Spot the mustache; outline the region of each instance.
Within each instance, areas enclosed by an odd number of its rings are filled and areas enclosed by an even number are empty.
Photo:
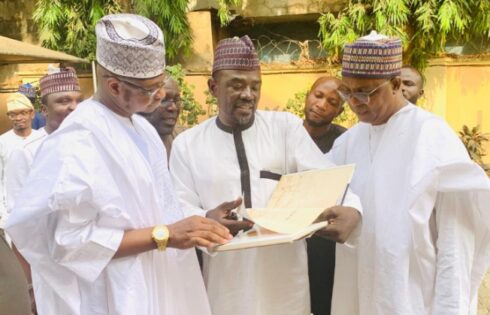
[[[240,103],[236,103],[234,107],[236,108],[237,107],[253,107],[255,106],[255,102],[238,102]]]

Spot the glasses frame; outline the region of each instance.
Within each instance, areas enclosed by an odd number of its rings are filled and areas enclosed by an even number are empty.
[[[139,90],[141,94],[147,97],[152,98],[163,88],[167,80],[168,79],[163,80],[156,89],[147,89],[131,82],[123,79],[117,76],[104,76],[108,78],[113,78],[135,89]]]
[[[361,103],[366,104],[370,103],[370,98],[372,94],[376,92],[377,90],[391,82],[391,80],[387,80],[379,85],[369,92],[348,92],[346,93],[338,89],[337,90],[337,91],[340,96],[344,101],[349,103],[352,104],[350,101],[353,97],[354,98]]]

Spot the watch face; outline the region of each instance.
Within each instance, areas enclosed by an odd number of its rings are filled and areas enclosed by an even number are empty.
[[[164,230],[158,230],[156,231],[155,232],[155,237],[159,239],[163,239],[164,238],[166,233],[165,232]]]

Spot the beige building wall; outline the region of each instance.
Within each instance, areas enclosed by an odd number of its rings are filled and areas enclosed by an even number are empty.
[[[483,60],[470,59],[462,60],[440,59],[432,60],[429,66],[425,71],[426,83],[425,89],[426,97],[422,102],[422,106],[445,119],[455,131],[459,131],[465,125],[472,127],[479,125],[483,133],[487,133],[490,138],[490,58]],[[484,159],[484,163],[490,163],[490,141],[485,144],[487,155]]]

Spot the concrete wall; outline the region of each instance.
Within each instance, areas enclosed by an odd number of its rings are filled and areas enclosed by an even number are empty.
[[[463,63],[451,63],[443,64],[436,60],[425,71],[426,82],[425,89],[426,96],[418,102],[420,106],[444,118],[456,132],[465,124],[471,127],[479,124],[483,133],[490,133],[490,63],[481,62],[476,64],[467,62]],[[274,110],[280,110],[284,108],[288,100],[293,98],[295,93],[307,88],[319,77],[331,73],[335,73],[336,69],[327,68],[307,71],[263,71],[263,81],[261,99],[259,107]],[[187,81],[195,86],[196,99],[202,104],[206,103],[204,92],[207,89],[207,81],[209,74],[192,74],[187,77]],[[486,143],[486,147],[488,154],[484,159],[485,163],[490,163],[490,143]]]
[[[421,106],[444,118],[451,126],[454,130],[459,131],[463,125],[473,126],[480,125],[482,132],[490,134],[490,58],[487,60],[467,59],[462,61],[458,60],[442,59],[432,60],[425,72],[427,82],[425,88],[426,98],[422,102]],[[488,155],[484,159],[485,163],[490,163],[490,144],[488,141],[485,147]]]
[[[314,14],[318,15],[319,12],[334,11],[338,11],[344,6],[347,1],[343,0],[259,0],[242,0],[241,4],[233,9],[234,13],[241,16],[246,17],[260,18],[265,17],[285,17],[293,15],[303,15]],[[189,4],[189,10],[204,10],[218,7],[216,0],[191,0]]]
[[[331,0],[327,1],[323,0],[277,0],[273,1],[267,0],[243,0],[241,7],[237,11],[237,13],[245,17],[268,17],[292,15],[317,14],[320,12],[333,11],[339,11],[343,6],[346,1],[338,0]]]

